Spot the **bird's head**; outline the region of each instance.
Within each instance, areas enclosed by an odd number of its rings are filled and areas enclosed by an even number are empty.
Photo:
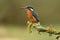
[[[33,7],[29,5],[30,6],[21,7],[24,9],[32,11],[35,9]]]
[[[26,9],[33,11],[33,7],[31,6],[27,6]]]

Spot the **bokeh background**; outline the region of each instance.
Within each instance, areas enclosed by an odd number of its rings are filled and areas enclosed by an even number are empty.
[[[20,9],[20,7],[29,6],[27,5],[32,5],[35,9],[35,10],[39,15],[41,23],[41,25],[44,25],[53,24],[57,30],[58,29],[60,28],[59,25],[60,27],[60,0],[0,0],[0,37],[3,37],[1,38],[0,39],[4,40],[7,39],[5,40],[10,40],[8,39],[13,40],[57,40],[55,38],[56,36],[55,35],[51,37],[48,36],[48,34],[37,35],[39,34],[36,32],[31,33],[33,34],[29,34],[27,31],[27,22],[26,24],[27,21],[26,10],[22,9]],[[25,36],[25,34],[26,34],[26,35]],[[46,37],[46,35],[47,35],[47,36]],[[11,37],[11,38],[10,39],[10,37]],[[3,39],[3,38],[4,38],[5,39]]]

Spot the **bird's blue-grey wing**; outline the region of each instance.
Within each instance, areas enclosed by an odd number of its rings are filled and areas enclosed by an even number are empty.
[[[38,22],[40,22],[40,20],[38,16],[38,14],[33,11],[32,15],[35,17]]]

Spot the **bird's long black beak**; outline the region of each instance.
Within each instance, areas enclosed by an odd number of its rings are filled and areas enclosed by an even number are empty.
[[[25,7],[21,7],[18,9],[22,9],[27,10],[27,9],[26,5]]]
[[[27,7],[20,7],[20,9],[28,10],[27,9]]]
[[[22,9],[26,9],[26,7],[19,7]]]
[[[17,8],[18,10],[22,9],[26,9],[26,7],[21,7]]]

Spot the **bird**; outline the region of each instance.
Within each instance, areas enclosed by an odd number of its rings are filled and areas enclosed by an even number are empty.
[[[27,11],[27,16],[30,21],[34,23],[40,22],[40,20],[38,16],[38,12],[37,14],[34,9],[30,4],[29,6],[23,7],[21,8],[25,8]]]
[[[31,32],[32,25],[37,25],[35,24],[40,25],[40,20],[38,15],[35,11],[33,7],[30,5],[29,6],[23,7],[21,8],[25,8],[27,11],[26,10],[27,14],[28,21],[27,21],[29,29]]]
[[[30,22],[31,21],[34,25],[35,23],[39,25],[40,25],[40,20],[37,13],[35,11],[33,7],[29,5],[29,6],[26,7],[27,11],[27,16]],[[30,30],[31,30],[33,26],[32,25],[31,23]]]

